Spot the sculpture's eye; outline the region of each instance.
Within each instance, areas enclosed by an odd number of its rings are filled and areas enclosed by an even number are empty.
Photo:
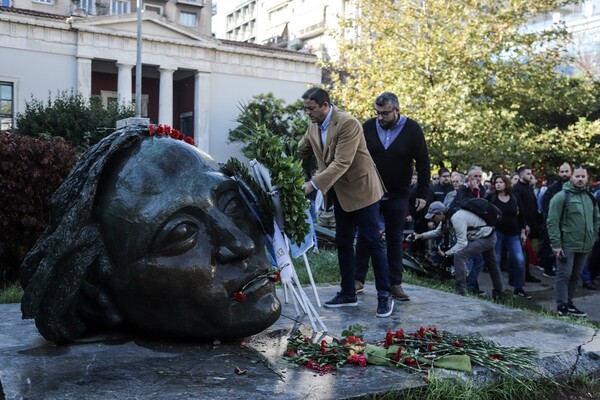
[[[243,214],[245,205],[241,196],[238,191],[228,191],[221,196],[218,201],[218,209],[226,215],[232,218],[240,216]]]
[[[199,228],[198,227],[198,222],[189,216],[179,216],[172,219],[167,223],[163,227],[156,237],[154,244],[155,253],[168,256],[181,254],[187,252],[195,246],[197,240]]]

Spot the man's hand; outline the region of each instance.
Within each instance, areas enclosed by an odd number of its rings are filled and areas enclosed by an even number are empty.
[[[426,200],[424,199],[417,198],[415,204],[416,210],[417,212],[421,210],[425,207],[426,203]]]
[[[314,190],[314,189],[313,185],[309,182],[305,182],[303,185],[303,187],[305,195],[307,195],[311,194]]]
[[[552,251],[554,255],[558,257],[559,255],[563,253],[563,252],[562,248],[552,248]]]
[[[443,257],[446,257],[446,253],[441,249],[441,245],[439,246],[438,247],[438,254]]]
[[[413,232],[407,236],[407,240],[409,241],[420,240],[422,235],[421,235],[415,232]]]

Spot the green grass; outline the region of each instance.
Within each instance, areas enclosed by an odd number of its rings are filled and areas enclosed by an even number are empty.
[[[0,290],[0,304],[15,303],[20,303],[23,292],[21,286],[17,283],[14,284],[9,286],[3,290]]]
[[[600,398],[600,381],[597,376],[579,375],[563,381],[548,379],[532,380],[534,379],[518,380],[510,377],[496,380],[486,385],[481,385],[471,380],[464,381],[459,379],[437,378],[433,375],[429,380],[429,385],[427,386],[392,392],[379,396],[373,396],[372,399],[385,400],[393,400],[397,399],[408,400],[513,400],[552,400],[567,399],[590,400]]]
[[[315,283],[330,284],[338,284],[340,280],[339,270],[336,251],[332,250],[321,250],[317,251],[309,251],[307,255]],[[439,278],[430,278],[418,275],[413,273],[409,270],[405,270],[403,276],[404,282],[415,285],[443,291],[451,293],[455,293],[455,289],[454,280],[446,280]],[[537,305],[532,301],[512,296],[509,292],[505,292],[505,298],[502,303],[506,306],[519,309],[549,318],[559,319],[555,312],[546,310]],[[293,259],[301,284],[309,284],[309,279],[302,258]],[[559,320],[596,329],[600,328],[600,324],[586,320],[586,318],[564,317]],[[374,281],[373,269],[370,267],[367,277],[367,281]],[[480,297],[477,299],[492,301],[492,298]],[[476,296],[469,295],[471,298]]]

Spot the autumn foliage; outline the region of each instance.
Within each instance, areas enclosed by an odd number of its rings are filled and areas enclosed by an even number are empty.
[[[49,141],[14,134],[0,133],[0,288],[18,280],[19,266],[23,258],[47,226],[49,215],[49,205],[50,197],[67,176],[75,162],[75,149],[62,139]]]

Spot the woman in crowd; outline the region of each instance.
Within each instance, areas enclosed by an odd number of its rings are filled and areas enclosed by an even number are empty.
[[[496,235],[497,239],[495,251],[499,266],[501,264],[503,256],[507,253],[512,269],[512,282],[510,282],[514,287],[514,295],[528,299],[532,299],[530,295],[524,291],[523,286],[524,256],[522,251],[521,242],[526,240],[525,225],[525,220],[524,216],[520,211],[522,208],[521,201],[517,194],[513,191],[513,187],[510,179],[504,175],[497,175],[492,178],[493,190],[488,199],[493,204],[499,208],[503,214],[502,218],[496,225]]]

